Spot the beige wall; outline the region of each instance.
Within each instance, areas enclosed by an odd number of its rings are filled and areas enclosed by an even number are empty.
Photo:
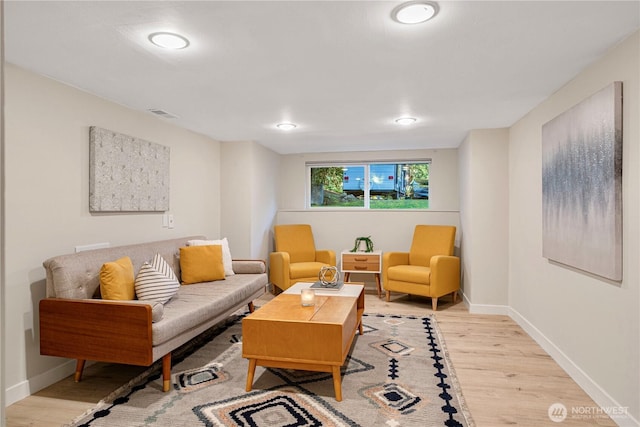
[[[640,248],[639,208],[640,156],[639,106],[640,100],[639,32],[612,49],[612,50],[520,120],[510,130],[509,163],[509,243],[510,253],[509,298],[512,314],[578,382],[603,406],[626,406],[636,422],[627,421],[624,425],[636,425],[640,417],[640,316],[639,268]],[[614,81],[623,81],[623,282],[615,284],[550,262],[542,256],[541,126],[561,113]]]
[[[472,312],[481,313],[496,313],[507,314],[508,294],[508,261],[509,257],[508,234],[508,220],[509,216],[508,193],[509,184],[508,169],[508,153],[509,133],[508,129],[472,130],[459,148],[460,170],[460,195],[461,247],[464,297]]]
[[[323,249],[333,249],[338,255],[341,250],[352,248],[356,237],[370,235],[376,248],[384,251],[409,250],[415,224],[448,224],[459,227],[458,161],[456,149],[437,150],[386,151],[354,153],[325,153],[282,156],[280,175],[280,209],[278,213],[276,223],[280,224],[293,223],[306,223],[312,225],[316,246]],[[306,197],[306,162],[337,161],[376,161],[409,160],[414,159],[431,159],[430,178],[430,210],[386,210],[304,209]]]
[[[54,255],[73,252],[75,246],[101,242],[117,245],[176,237],[192,234],[204,234],[216,239],[220,229],[220,144],[208,138],[176,127],[149,114],[136,112],[62,84],[9,65],[6,70],[6,169],[6,269],[5,303],[7,325],[5,340],[13,344],[6,349],[6,375],[3,379],[9,404],[68,374],[73,366],[61,359],[39,356],[37,326],[38,301],[45,295],[43,260]],[[161,213],[109,214],[92,215],[88,211],[88,190],[89,128],[91,124],[141,138],[170,147],[170,207],[175,219],[175,229],[163,228]]]
[[[232,257],[242,259],[268,259],[269,245],[272,227],[276,216],[278,195],[278,175],[280,155],[254,142],[223,142],[222,147],[221,182],[222,207],[221,224],[221,233],[229,239]]]
[[[252,195],[251,182],[252,184],[250,161],[252,142],[237,141],[235,142],[225,142],[221,144],[221,154],[225,157],[225,161],[220,163],[221,177],[221,199],[222,203],[221,210],[221,237],[228,237],[230,249],[233,258],[237,258],[241,254],[249,259],[251,250],[251,236],[242,230],[251,226],[251,207],[253,203],[252,197],[246,197]]]
[[[277,204],[281,190],[278,185],[279,181],[277,172],[280,168],[280,155],[256,143],[253,147],[252,182],[254,188],[251,230],[252,242],[250,257],[268,260],[268,255],[271,250],[272,228],[275,223],[278,208]]]

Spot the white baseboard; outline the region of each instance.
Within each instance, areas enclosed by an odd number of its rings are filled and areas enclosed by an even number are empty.
[[[464,292],[462,296],[464,303],[468,309],[471,314],[479,314],[502,315],[509,315],[510,308],[505,305],[476,304],[470,302]]]
[[[509,312],[508,315],[522,327],[528,335],[532,337],[567,373],[594,401],[606,413],[616,414],[612,418],[620,427],[640,427],[640,422],[630,414],[578,366],[539,330],[518,312],[512,308],[508,307]]]
[[[75,372],[75,360],[70,360],[42,374],[8,388],[5,390],[6,406],[8,406],[25,398],[38,391],[67,377]]]

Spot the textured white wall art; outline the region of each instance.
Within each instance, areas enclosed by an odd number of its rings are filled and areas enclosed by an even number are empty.
[[[89,208],[91,212],[153,212],[169,210],[170,148],[134,137],[92,126],[90,130],[90,181]]]
[[[615,82],[542,126],[543,257],[615,281],[622,281],[622,82]]]

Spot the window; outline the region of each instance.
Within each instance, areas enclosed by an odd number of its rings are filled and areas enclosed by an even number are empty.
[[[365,163],[343,164],[307,164],[310,187],[308,192],[309,196],[308,206],[312,208],[328,207],[345,208],[390,209],[429,209],[429,160],[411,163]]]

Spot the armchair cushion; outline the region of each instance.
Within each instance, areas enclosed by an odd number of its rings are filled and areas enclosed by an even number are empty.
[[[321,268],[328,265],[320,262],[299,262],[290,264],[289,276],[293,280],[312,277],[316,279]]]
[[[316,251],[311,226],[306,224],[296,224],[292,225],[274,226],[275,248],[275,252],[286,252],[290,254],[290,263],[307,262],[311,262],[316,261]]]
[[[436,255],[453,255],[454,251],[454,240],[456,231],[455,227],[421,225],[417,225],[415,228],[411,248],[409,254],[409,264],[414,265],[420,265],[429,267],[431,258]]]
[[[389,267],[387,274],[388,279],[397,281],[428,285],[430,284],[431,271],[430,267],[426,267],[414,265],[397,265],[399,266]]]

